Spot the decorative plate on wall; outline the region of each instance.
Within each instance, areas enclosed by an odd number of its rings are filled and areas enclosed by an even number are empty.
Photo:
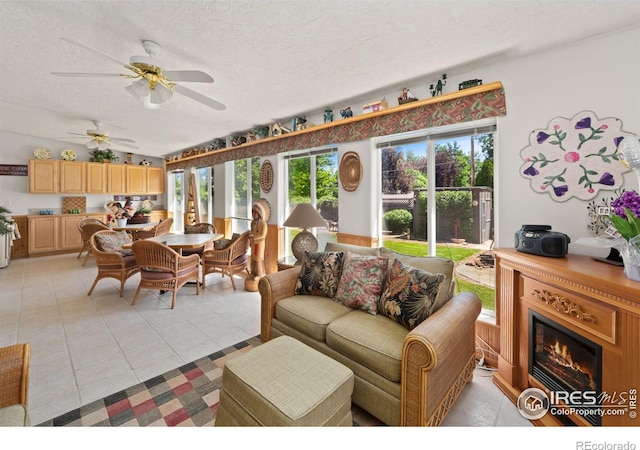
[[[521,156],[524,162],[520,169],[520,175],[530,180],[531,189],[536,192],[549,194],[554,201],[563,202],[573,197],[588,201],[595,197],[599,190],[615,190],[623,184],[622,174],[630,170],[621,161],[618,151],[618,146],[623,139],[634,134],[622,131],[622,121],[612,117],[600,119],[592,111],[581,111],[572,118],[557,117],[551,120],[546,128],[533,130],[529,137],[530,144],[521,150]]]
[[[356,152],[351,151],[344,154],[341,160],[339,168],[339,175],[342,186],[347,191],[351,192],[356,190],[360,183],[362,176],[362,167],[359,156]]]
[[[260,175],[260,185],[261,189],[265,192],[269,192],[271,189],[273,184],[273,180],[274,174],[272,165],[269,160],[265,160],[261,166]]]

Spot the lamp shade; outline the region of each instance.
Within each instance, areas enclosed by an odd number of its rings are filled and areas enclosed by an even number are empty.
[[[319,227],[324,228],[327,226],[326,222],[312,205],[308,203],[302,203],[297,205],[283,224],[282,226],[300,228],[310,228]]]

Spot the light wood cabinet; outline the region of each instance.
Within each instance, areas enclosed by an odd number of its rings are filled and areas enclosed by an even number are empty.
[[[59,193],[59,161],[53,160],[47,160],[33,159],[29,161],[29,193]]]
[[[119,164],[69,161],[31,159],[29,163],[29,192],[39,194],[64,193],[71,193],[75,194],[86,193],[92,194],[97,193],[143,195],[148,194],[165,194],[165,173],[163,167],[136,166]]]
[[[59,161],[60,167],[59,171],[60,175],[60,193],[85,193],[86,163],[82,162],[68,161]]]
[[[110,164],[106,164],[107,174],[107,193],[122,194],[127,192],[126,187],[126,167],[128,167],[124,165]]]
[[[145,194],[147,189],[147,166],[140,166],[126,165],[126,194]]]
[[[29,254],[35,254],[40,253],[53,252],[58,250],[59,234],[59,217],[51,216],[42,216],[44,217],[29,218]]]
[[[82,247],[82,239],[78,227],[78,223],[83,219],[87,217],[93,217],[105,221],[105,214],[85,214],[83,215],[58,215],[32,216],[28,218],[29,254],[62,253],[62,252],[78,250]]]
[[[86,193],[107,193],[107,173],[105,164],[91,162],[86,164]]]
[[[165,176],[164,169],[160,167],[147,167],[147,179],[146,194],[163,194],[165,191]]]

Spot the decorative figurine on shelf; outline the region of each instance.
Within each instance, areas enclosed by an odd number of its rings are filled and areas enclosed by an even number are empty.
[[[402,93],[400,97],[398,97],[398,101],[399,105],[418,100],[410,91],[409,88],[403,88]]]
[[[305,116],[301,116],[294,119],[295,123],[295,125],[294,130],[297,131],[306,129],[309,125]]]
[[[349,118],[353,116],[353,113],[350,107],[346,107],[346,108],[341,110],[340,113],[343,119],[344,118]]]
[[[257,127],[253,130],[256,140],[264,139],[262,138],[268,137],[269,133],[269,129],[270,128],[262,126],[264,127]]]
[[[148,161],[145,159],[143,159],[140,163],[141,166],[151,166],[152,164],[152,162]]]
[[[250,268],[250,274],[245,280],[245,290],[254,292],[257,291],[258,281],[266,275],[264,261],[265,247],[268,228],[267,221],[269,219],[270,209],[268,201],[264,199],[258,199],[252,206],[252,219],[250,233],[250,247],[251,251]]]
[[[279,122],[276,122],[270,126],[270,136],[277,136],[291,132],[291,130],[287,128],[282,126]]]
[[[474,79],[470,80],[467,80],[460,83],[459,84],[459,90],[461,90],[476,86],[482,85],[482,80],[480,79]]]
[[[443,74],[441,79],[439,79],[435,87],[435,89],[433,84],[430,85],[430,91],[433,97],[437,95],[441,95],[443,90],[443,87],[446,86],[446,81],[447,77],[446,74]]]
[[[133,153],[128,153],[127,152],[126,157],[124,161],[124,164],[128,165],[132,165],[133,163]]]
[[[328,108],[324,110],[324,116],[323,114],[324,123],[328,123],[333,122],[334,116],[333,110],[329,108]]]

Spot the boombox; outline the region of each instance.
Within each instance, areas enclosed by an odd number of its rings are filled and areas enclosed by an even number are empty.
[[[552,257],[562,257],[566,255],[568,251],[568,245],[570,242],[570,237],[563,233],[551,231],[551,226],[547,225],[522,225],[522,228],[515,233],[515,248],[519,251],[536,255]]]

